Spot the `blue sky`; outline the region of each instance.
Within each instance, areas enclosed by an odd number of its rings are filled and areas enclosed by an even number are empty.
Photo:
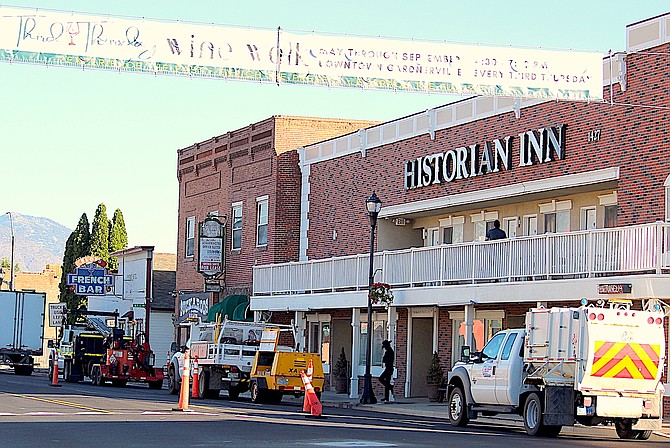
[[[7,211],[47,217],[73,229],[83,211],[92,219],[97,204],[105,202],[110,216],[117,207],[123,210],[131,245],[154,245],[159,252],[176,252],[178,185],[176,177],[176,150],[278,114],[379,120],[386,121],[459,99],[447,96],[256,84],[218,80],[193,79],[0,63],[2,102],[0,109],[0,173],[3,189],[0,213]],[[667,0],[623,1],[477,1],[356,1],[283,3],[258,0],[252,2],[208,1],[187,2],[165,1],[113,1],[11,0],[9,6],[26,6],[61,10],[200,22],[348,34],[441,40],[456,42],[595,51],[602,53],[625,50],[625,25],[670,11]]]

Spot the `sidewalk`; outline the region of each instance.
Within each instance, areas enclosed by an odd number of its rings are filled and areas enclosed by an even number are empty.
[[[448,423],[448,406],[446,402],[441,403],[431,402],[426,397],[414,398],[396,398],[394,402],[386,404],[379,402],[373,405],[369,404],[363,405],[359,403],[357,399],[351,399],[345,394],[339,394],[327,391],[322,393],[321,400],[324,407],[354,408],[361,410],[407,415],[443,418]],[[518,426],[522,428],[523,424],[521,417],[512,415],[502,415],[491,417],[479,417],[476,422],[487,423],[494,425]],[[659,431],[655,431],[655,434],[664,437],[670,438],[670,418],[663,421],[663,428]],[[612,427],[606,427],[600,426],[595,428],[610,429]],[[563,431],[569,431],[569,427],[565,427]]]

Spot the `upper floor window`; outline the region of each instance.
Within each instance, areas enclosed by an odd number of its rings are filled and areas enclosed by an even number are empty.
[[[570,232],[570,212],[572,208],[572,200],[559,201],[553,200],[551,202],[543,204],[539,204],[540,211],[544,216],[544,233]]]
[[[187,217],[186,222],[186,226],[185,257],[194,257],[195,229],[195,216],[190,216],[192,217]]]
[[[264,196],[257,198],[257,223],[256,242],[257,246],[266,246],[268,241],[268,197]]]
[[[498,212],[496,211],[488,212],[482,211],[478,213],[471,215],[471,221],[474,225],[474,241],[484,241],[487,233],[493,226],[494,221],[498,219]]]
[[[604,220],[603,227],[606,228],[618,227],[618,204],[617,191],[613,191],[611,194],[599,195],[598,197],[600,205],[604,207]],[[666,221],[668,211],[667,206],[668,194],[668,181],[667,179],[665,184],[666,192]]]
[[[242,202],[238,203],[234,203],[232,207],[232,244],[231,248],[234,250],[241,249],[242,243]]]
[[[442,239],[441,244],[448,244],[463,243],[463,226],[465,219],[463,216],[451,216],[440,220],[439,219]]]

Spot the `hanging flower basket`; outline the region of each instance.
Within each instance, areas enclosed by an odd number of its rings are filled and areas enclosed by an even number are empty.
[[[387,308],[393,301],[393,294],[390,285],[385,283],[378,282],[373,284],[369,292],[369,296],[370,300],[373,305],[381,305]]]

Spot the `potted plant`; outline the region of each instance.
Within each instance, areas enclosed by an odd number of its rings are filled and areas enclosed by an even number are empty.
[[[334,379],[335,389],[338,394],[346,393],[348,392],[349,372],[349,365],[345,353],[343,346],[341,352],[333,369],[333,375]]]
[[[439,398],[439,388],[442,387],[444,380],[444,372],[442,368],[438,354],[435,351],[432,356],[431,363],[426,376],[426,382],[429,401],[433,402],[437,402]]]
[[[378,282],[372,285],[369,292],[369,296],[370,300],[373,305],[380,305],[386,308],[393,302],[393,293],[389,284]]]

